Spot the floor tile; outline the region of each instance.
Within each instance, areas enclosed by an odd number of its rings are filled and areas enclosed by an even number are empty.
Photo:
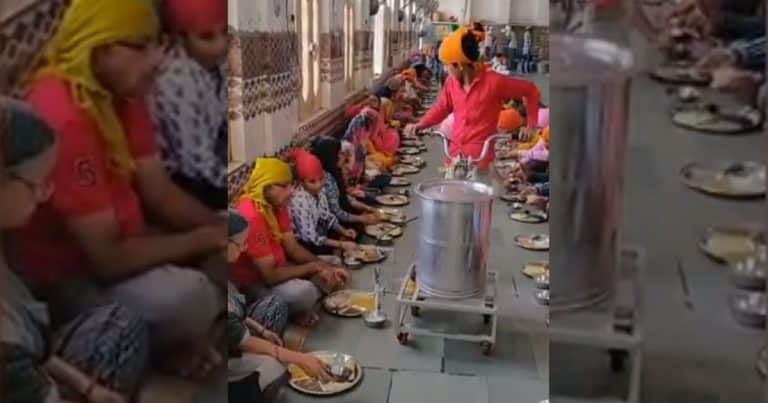
[[[388,403],[489,403],[488,388],[485,379],[480,377],[473,377],[455,376],[443,374],[408,372],[398,372],[393,375],[390,398]]]
[[[539,373],[534,354],[530,334],[524,331],[514,330],[513,319],[501,316],[497,332],[497,340],[491,356],[482,355],[479,344],[453,340],[446,340],[445,345],[445,373],[486,376],[506,376],[539,379]]]
[[[549,395],[549,390],[548,383],[542,380],[522,379],[495,376],[487,377],[489,399],[489,403],[538,403],[542,400],[547,399]]]

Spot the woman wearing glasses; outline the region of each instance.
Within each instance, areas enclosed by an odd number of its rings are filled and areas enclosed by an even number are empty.
[[[172,354],[161,361],[186,375],[204,375],[215,365],[224,362],[208,341],[217,317],[223,315],[224,284],[214,285],[211,275],[194,268],[201,257],[219,252],[226,244],[226,221],[174,185],[158,156],[153,127],[144,100],[151,86],[162,55],[157,44],[158,22],[152,0],[109,2],[98,0],[72,0],[45,52],[42,66],[29,79],[26,100],[55,133],[59,146],[58,157],[50,175],[55,188],[50,198],[17,236],[25,275],[36,293],[57,308],[53,319],[68,320],[92,307],[97,300],[116,299],[151,323],[153,341],[160,350]]]
[[[145,322],[118,304],[108,304],[94,308],[63,325],[53,328],[47,305],[37,300],[16,273],[12,272],[7,259],[12,255],[7,249],[0,247],[0,356],[3,360],[0,366],[0,389],[3,402],[12,403],[75,401],[82,402],[127,402],[134,394],[146,367],[149,349],[148,331]],[[55,136],[49,128],[27,108],[0,98],[0,234],[26,224],[39,205],[46,202],[52,193],[52,185],[46,180],[55,163],[57,151]]]

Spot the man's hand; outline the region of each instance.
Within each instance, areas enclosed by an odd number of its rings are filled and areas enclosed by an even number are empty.
[[[415,137],[416,135],[417,129],[417,125],[413,123],[408,123],[405,127],[403,131],[404,136],[407,137]]]

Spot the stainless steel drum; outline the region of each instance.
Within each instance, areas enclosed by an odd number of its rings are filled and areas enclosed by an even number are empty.
[[[446,299],[464,299],[482,294],[485,290],[492,205],[494,190],[484,183],[455,180],[433,180],[416,185],[416,192],[421,204],[421,225],[416,273],[418,286],[425,294]]]
[[[556,34],[550,37],[552,70],[565,73],[550,76],[551,97],[558,105],[551,109],[552,149],[550,167],[551,193],[550,222],[557,224],[551,230],[552,251],[550,258],[552,274],[550,310],[555,311],[590,307],[606,299],[613,291],[620,250],[621,232],[620,224],[629,87],[633,64],[631,52],[610,42],[590,38]]]

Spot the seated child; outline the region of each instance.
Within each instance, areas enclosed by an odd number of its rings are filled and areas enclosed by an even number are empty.
[[[292,198],[289,209],[293,224],[294,233],[301,244],[315,255],[330,255],[341,249],[348,251],[354,250],[358,247],[354,242],[334,239],[329,234],[331,230],[348,239],[353,239],[357,237],[356,231],[342,227],[337,217],[331,212],[328,200],[324,191],[325,177],[322,165],[319,159],[308,151],[301,149],[297,149],[292,152],[295,176],[299,182],[299,186]]]

